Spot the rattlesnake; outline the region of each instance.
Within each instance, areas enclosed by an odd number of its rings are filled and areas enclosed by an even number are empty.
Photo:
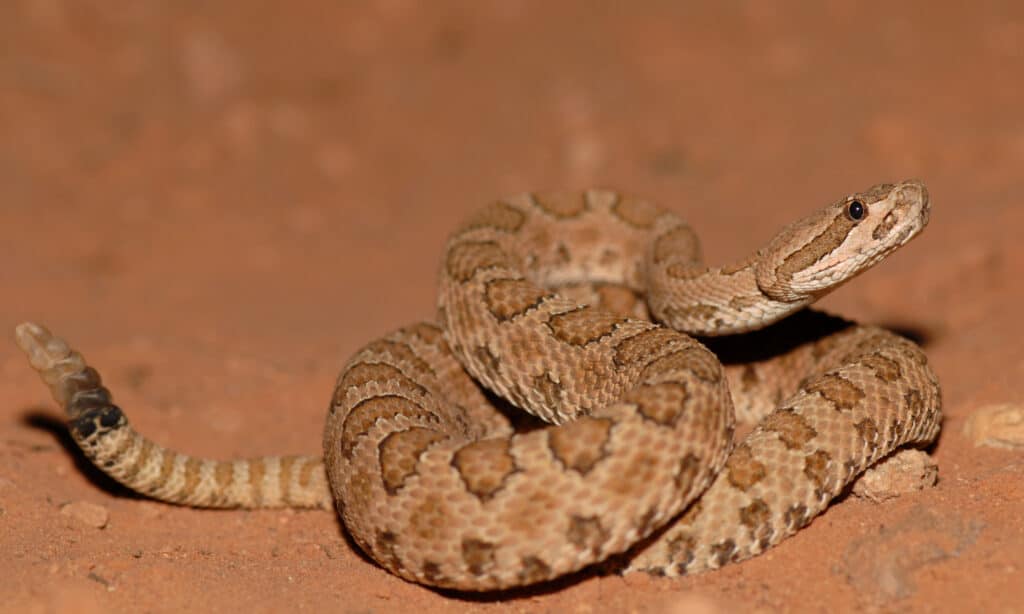
[[[71,435],[92,462],[126,486],[156,499],[199,507],[336,507],[355,542],[380,565],[410,581],[465,590],[489,590],[544,581],[606,559],[618,569],[679,576],[758,554],[810,522],[859,473],[903,444],[926,444],[937,435],[941,419],[939,387],[920,347],[895,334],[804,309],[807,305],[910,240],[929,220],[928,195],[920,181],[906,181],[853,194],[785,228],[761,250],[731,267],[701,266],[697,237],[679,218],[644,201],[601,190],[572,194],[528,194],[495,202],[465,223],[449,240],[442,265],[438,323],[416,323],[358,350],[338,378],[324,430],[324,457],[272,457],[233,461],[198,460],[166,449],[137,434],[82,356],[39,325],[24,323],[16,329],[16,340],[68,414]],[[490,392],[552,424],[523,424],[514,432],[502,401]],[[733,449],[734,406],[739,419],[761,423]],[[724,367],[707,346],[714,346],[728,365]],[[674,329],[703,336],[704,344]],[[737,337],[714,337],[760,329]]]

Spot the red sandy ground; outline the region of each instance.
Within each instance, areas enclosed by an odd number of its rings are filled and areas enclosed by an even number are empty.
[[[1024,269],[1024,9],[1019,2],[821,2],[789,10],[773,3],[420,2],[134,2],[10,0],[0,10],[0,330],[37,319],[73,341],[100,368],[141,432],[191,453],[215,456],[319,452],[321,422],[337,369],[356,348],[394,327],[432,316],[437,263],[445,235],[465,214],[494,196],[539,188],[608,185],[646,195],[685,214],[702,234],[709,261],[743,257],[790,219],[845,194],[883,180],[917,176],[927,180],[933,199],[932,225],[908,248],[824,301],[824,307],[851,317],[919,331],[944,387],[946,424],[934,452],[941,470],[938,487],[879,505],[849,497],[770,553],[714,573],[679,580],[589,575],[499,598],[443,594],[392,578],[353,549],[334,515],[325,513],[196,511],[135,499],[89,472],[61,434],[59,412],[11,342],[0,346],[0,610],[16,612],[165,611],[469,611],[632,612],[735,611],[1024,611],[1024,453],[973,447],[960,432],[966,416],[989,402],[1021,403],[1024,363],[1021,274]],[[92,502],[109,510],[109,525],[99,530],[60,513],[61,504]]]

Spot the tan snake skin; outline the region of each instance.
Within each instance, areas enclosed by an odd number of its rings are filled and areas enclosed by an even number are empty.
[[[80,354],[36,324],[19,325],[15,338],[69,417],[72,436],[92,462],[124,485],[159,500],[204,507],[336,507],[353,539],[380,565],[410,581],[465,590],[489,590],[540,582],[613,557],[615,568],[679,576],[756,555],[807,524],[862,471],[903,445],[933,441],[941,422],[939,387],[920,347],[888,331],[853,324],[802,308],[903,245],[927,224],[928,195],[921,182],[909,181],[853,194],[784,229],[765,247],[733,267],[709,268],[700,264],[697,237],[676,215],[610,191],[518,196],[489,205],[451,237],[442,265],[438,322],[409,326],[360,349],[339,376],[324,430],[324,458],[281,457],[228,461],[196,459],[166,449],[137,434]],[[522,424],[514,431],[502,400],[487,395],[478,384],[551,424]],[[732,448],[734,407],[739,419],[760,423],[748,437]],[[646,319],[647,311],[673,328],[704,336],[704,343]]]

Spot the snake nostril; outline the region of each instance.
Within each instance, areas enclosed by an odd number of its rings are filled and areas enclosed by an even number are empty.
[[[920,206],[926,211],[929,207],[929,194],[925,185],[920,180],[911,180],[902,184],[900,188],[900,200],[907,204],[916,204]]]
[[[930,216],[930,195],[925,185],[919,181],[915,181],[913,185],[918,189],[917,200],[921,209],[920,217],[922,227],[928,223]]]

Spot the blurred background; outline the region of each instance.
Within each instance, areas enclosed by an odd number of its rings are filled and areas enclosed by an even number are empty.
[[[872,575],[890,559],[855,566],[828,537],[870,532],[876,508],[840,512],[794,539],[783,571],[763,557],[732,571],[682,582],[596,579],[539,598],[550,609],[604,601],[654,610],[709,594],[707,606],[754,602],[767,609],[805,609],[804,591],[846,607],[886,604],[926,609],[974,605],[1015,608],[1024,585],[1024,535],[1019,525],[1021,461],[1005,476],[1006,456],[980,456],[960,441],[956,422],[984,401],[1020,401],[1024,362],[1020,319],[1024,167],[1024,4],[1016,2],[520,1],[221,2],[9,0],[0,14],[0,329],[29,318],[46,323],[98,359],[142,430],[198,454],[317,451],[322,413],[337,369],[357,347],[395,327],[432,316],[437,266],[445,237],[466,214],[495,197],[528,190],[609,186],[653,199],[690,219],[712,264],[746,256],[798,215],[876,183],[915,176],[926,180],[933,200],[932,222],[925,234],[886,263],[827,299],[824,306],[854,318],[921,331],[944,386],[949,423],[937,452],[944,482],[929,499],[929,510],[951,505],[958,513],[927,518],[936,535],[907,537],[913,563],[894,567],[895,588]],[[240,546],[222,531],[237,520],[142,503],[160,522],[135,517],[140,502],[112,496],[82,477],[52,435],[24,423],[25,407],[51,408],[43,391],[10,344],[0,347],[0,388],[12,402],[0,423],[9,440],[51,446],[38,454],[0,444],[0,500],[16,530],[0,540],[16,581],[8,603],[61,609],[66,603],[118,609],[157,594],[154,610],[191,604],[284,608],[349,595],[357,611],[394,609],[393,594],[418,607],[446,609],[452,602],[389,577],[345,546],[334,518],[240,514],[255,524],[233,538],[258,544],[284,518],[303,525],[314,553],[289,545],[279,559],[267,545]],[[119,530],[82,535],[55,516],[48,498],[95,497],[120,514]],[[882,522],[915,526],[913,503],[899,503]],[[1017,513],[1003,518],[991,497],[970,507],[985,485]],[[56,531],[61,545],[47,555],[32,554]],[[115,538],[147,544],[134,560]],[[150,523],[174,527],[176,538],[147,533]],[[167,546],[176,565],[165,569],[158,554]],[[199,555],[198,535],[210,541],[214,554]],[[970,566],[994,557],[994,566],[975,573]]]

